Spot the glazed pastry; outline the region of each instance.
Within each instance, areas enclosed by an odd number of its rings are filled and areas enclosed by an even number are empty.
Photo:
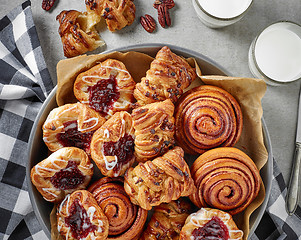
[[[203,208],[198,211],[188,216],[184,226],[181,231],[180,236],[180,240],[201,240],[205,239],[218,240],[241,240],[243,236],[243,231],[239,230],[233,220],[231,215],[227,213],[220,210],[207,208]]]
[[[86,5],[88,14],[92,20],[91,20],[94,24],[99,22],[102,16],[106,21],[107,27],[112,32],[119,30],[125,27],[130,25],[134,22],[135,18],[136,7],[132,0],[85,0]]]
[[[104,116],[108,115],[112,116],[116,111],[127,111],[131,109],[132,104],[134,101],[133,92],[135,85],[135,83],[133,79],[123,63],[117,60],[112,59],[108,59],[103,62],[98,64],[90,69],[78,75],[74,84],[74,95],[79,101],[87,105]]]
[[[158,240],[156,239],[165,240],[178,240],[179,238],[180,232],[184,224],[186,219],[192,212],[192,205],[188,199],[184,198],[179,198],[178,200],[172,201],[169,203],[163,203],[158,206],[154,207],[154,212],[150,220],[146,229],[141,236],[140,240]]]
[[[102,210],[98,205],[96,200],[95,200],[90,192],[86,190],[78,190],[67,196],[58,207],[57,212],[57,224],[58,232],[66,239],[77,239],[102,240],[107,238],[109,226],[107,217],[104,214]]]
[[[105,119],[98,114],[97,112],[83,104],[79,103],[74,104],[66,104],[60,107],[54,108],[49,114],[46,120],[43,125],[43,139],[49,150],[53,152],[63,147],[69,147],[71,146],[80,148],[84,150],[90,155],[90,144],[93,133],[105,122]]]
[[[222,147],[207,151],[196,159],[191,168],[191,173],[197,189],[190,197],[193,203],[200,208],[203,207],[211,207],[220,209],[228,212],[233,215],[242,211],[255,199],[258,194],[260,187],[262,181],[258,170],[255,164],[250,157],[240,150],[232,147]]]
[[[241,109],[238,103],[232,95],[220,88],[208,85],[204,85],[192,89],[184,94],[178,101],[175,111],[175,121],[176,131],[175,135],[176,141],[184,150],[186,152],[190,154],[200,154],[210,149],[222,146],[233,146],[238,140],[242,131],[243,122]]]
[[[158,157],[152,161],[148,161],[144,163],[140,163],[134,168],[129,168],[125,175],[125,182],[124,187],[132,202],[149,211],[153,206],[157,206],[164,202],[167,203],[176,200],[182,196],[187,196],[191,194],[195,191],[195,186],[191,177],[189,168],[183,157],[185,152],[179,147],[175,147],[174,149],[170,150],[161,157]]]
[[[99,35],[93,26],[87,26],[87,15],[78,11],[74,10],[68,11],[62,11],[56,18],[59,22],[60,26],[59,27],[59,32],[63,46],[64,54],[68,58],[77,56],[90,51],[94,50],[99,47],[105,45],[105,42],[101,39]]]
[[[137,100],[137,105],[140,106],[151,103],[168,99],[171,99],[174,104],[182,94],[184,89],[187,88],[196,77],[195,69],[192,68],[185,59],[175,54],[166,46],[159,50],[154,61],[151,64],[150,69],[146,72],[146,76],[142,78],[140,83],[137,83],[134,92],[134,96]]]
[[[92,138],[91,145],[91,156],[103,175],[111,177],[115,177],[123,175],[128,168],[133,164],[135,160],[134,151],[134,130],[131,115],[124,111],[116,113],[99,128],[94,134]]]
[[[124,189],[123,184],[123,179],[119,177],[120,178],[112,178],[104,177],[94,183],[90,186],[88,190],[92,193],[95,198],[107,217],[109,222],[109,234],[108,239],[121,240],[127,239],[128,240],[136,240],[140,235],[143,229],[144,225],[146,221],[148,212],[136,205],[132,204],[129,198]]]
[[[164,154],[170,148],[174,145],[174,119],[173,115],[174,111],[174,106],[169,99],[162,102],[155,103],[149,104],[139,108],[134,109],[132,113],[133,121],[135,132],[135,152],[137,159],[137,161],[142,162],[155,158],[157,156]]]

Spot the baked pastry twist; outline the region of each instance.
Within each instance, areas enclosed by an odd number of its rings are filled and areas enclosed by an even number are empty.
[[[123,179],[119,177],[120,178],[112,178],[104,177],[94,183],[87,189],[91,192],[101,208],[103,209],[104,213],[108,218],[109,222],[109,234],[108,239],[121,240],[125,239],[130,240],[138,239],[143,229],[144,225],[146,221],[148,212],[140,207],[135,205],[130,201],[129,197],[126,193],[123,186]]]
[[[103,175],[111,177],[115,177],[123,175],[128,168],[133,164],[135,160],[134,151],[134,130],[131,115],[124,111],[116,113],[99,128],[94,134],[92,138],[91,145],[91,156]]]
[[[146,229],[143,233],[140,240],[158,240],[156,239],[165,240],[163,239],[170,240],[178,240],[179,238],[180,232],[184,224],[186,219],[192,212],[192,204],[185,198],[179,198],[178,200],[172,201],[169,203],[163,203],[158,206],[154,207],[154,212],[150,220]]]
[[[169,99],[164,101],[150,104],[134,109],[132,113],[133,121],[135,132],[135,152],[137,159],[137,161],[142,162],[152,159],[164,153],[171,147],[174,145],[174,119],[173,115],[174,111],[174,106]]]
[[[203,207],[211,207],[227,211],[233,215],[242,211],[255,199],[258,194],[260,187],[262,181],[258,170],[254,162],[245,153],[238,149],[231,147],[222,147],[207,151],[197,158],[191,168],[191,173],[197,189],[190,197],[193,203],[200,208]]]
[[[137,105],[140,106],[151,103],[168,99],[171,99],[174,104],[183,92],[184,89],[187,88],[196,77],[195,69],[192,68],[185,59],[175,54],[166,46],[159,50],[155,58],[152,62],[150,68],[146,73],[146,76],[142,78],[140,83],[137,83],[134,92],[134,96],[137,100]]]
[[[74,104],[66,104],[60,107],[54,108],[49,114],[47,118],[42,127],[43,131],[43,139],[49,150],[53,152],[63,147],[69,147],[71,146],[80,148],[84,150],[90,155],[90,144],[93,133],[105,122],[105,118],[101,117],[97,112],[85,105],[81,103],[76,103]]]
[[[86,190],[78,190],[67,196],[66,197],[57,208],[57,224],[58,232],[66,239],[73,239],[102,240],[107,238],[109,226],[107,217],[104,214],[102,210],[98,205],[96,200],[95,200],[90,192]]]
[[[58,16],[57,14],[56,20],[58,20],[60,25],[59,28],[59,32],[63,46],[64,54],[68,58],[77,56],[90,51],[94,50],[99,47],[105,44],[93,26],[87,26],[88,19],[86,14],[75,10],[71,10],[67,11],[63,10]]]
[[[241,240],[243,236],[243,231],[239,230],[233,220],[231,215],[227,213],[220,210],[207,208],[203,208],[195,213],[189,215],[181,231],[180,236],[180,240],[189,240],[194,239],[196,240],[201,239],[224,240],[233,239],[237,240]]]
[[[243,121],[241,109],[238,103],[232,95],[220,88],[208,85],[204,85],[192,89],[183,95],[178,102],[175,111],[175,122],[176,130],[175,137],[177,142],[187,153],[196,154],[202,153],[210,149],[221,146],[233,146],[238,140],[242,131]]]
[[[133,92],[135,87],[135,83],[133,79],[123,63],[120,61],[112,59],[107,59],[86,71],[79,74],[75,81],[73,90],[76,98],[81,102],[87,105],[104,116],[108,115],[112,116],[116,111],[126,111],[130,110],[134,101]]]
[[[132,202],[149,211],[154,206],[159,205],[164,202],[167,203],[176,200],[182,196],[188,196],[195,191],[195,187],[191,177],[189,168],[183,157],[185,152],[179,147],[175,147],[174,149],[170,150],[161,157],[158,157],[152,161],[148,161],[144,163],[140,163],[134,168],[129,168],[125,175],[125,182],[124,187]]]

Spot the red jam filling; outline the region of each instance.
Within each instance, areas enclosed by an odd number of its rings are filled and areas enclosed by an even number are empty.
[[[194,240],[204,240],[208,239],[213,240],[228,240],[229,238],[229,232],[227,226],[217,217],[215,216],[202,227],[197,228],[192,231],[192,235],[194,238]]]
[[[86,151],[88,151],[89,150],[92,137],[94,131],[84,132],[85,133],[78,131],[78,125],[76,120],[67,122],[63,123],[65,131],[64,133],[59,133],[57,136],[59,142],[65,147],[77,147]]]
[[[84,182],[84,176],[81,172],[77,167],[77,165],[75,161],[68,161],[66,168],[62,169],[53,175],[50,179],[51,183],[57,188],[63,190],[71,189],[75,189],[76,187]]]
[[[71,206],[69,211],[70,215],[69,216],[65,218],[65,224],[70,228],[72,236],[76,239],[82,239],[87,237],[89,233],[94,231],[98,228],[97,227],[91,223],[90,218],[86,211],[80,204],[78,199],[75,199]]]
[[[111,109],[113,105],[118,99],[120,95],[120,94],[117,89],[117,81],[115,77],[110,75],[110,79],[98,81],[95,85],[88,87],[89,95],[89,106],[96,111],[102,113],[107,113],[109,109]]]

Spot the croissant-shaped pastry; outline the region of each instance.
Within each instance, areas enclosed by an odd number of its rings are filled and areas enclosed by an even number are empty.
[[[217,209],[203,208],[198,211],[189,215],[181,231],[180,236],[180,240],[203,239],[214,239],[219,240],[226,239],[241,240],[243,236],[243,231],[239,230],[236,225],[230,214]]]
[[[140,83],[137,83],[134,92],[134,96],[137,100],[137,105],[140,106],[158,101],[162,101],[166,99],[171,99],[174,104],[182,94],[184,89],[187,88],[196,77],[195,69],[192,68],[185,59],[175,54],[166,46],[159,50],[155,58],[152,62],[150,68],[146,73],[146,77],[142,78]]]
[[[159,205],[164,202],[167,203],[176,200],[182,196],[187,196],[191,194],[195,191],[195,187],[191,177],[189,168],[183,157],[185,152],[179,147],[175,147],[174,149],[170,150],[161,157],[158,157],[152,161],[148,161],[144,163],[140,163],[134,168],[129,168],[125,175],[125,182],[124,187],[132,202],[149,211],[154,206]]]
[[[121,177],[117,178],[112,178],[104,177],[92,184],[88,189],[92,194],[97,201],[99,205],[103,210],[105,215],[108,217],[109,225],[109,234],[108,239],[121,240],[137,240],[143,230],[144,225],[146,221],[148,212],[136,205],[132,204],[129,198],[124,189],[123,184],[123,180]]]
[[[178,200],[172,201],[169,203],[163,203],[158,206],[154,207],[154,212],[148,224],[146,229],[141,236],[140,240],[158,240],[156,239],[165,240],[178,240],[179,238],[180,232],[184,224],[187,217],[191,214],[193,209],[192,205],[188,199],[184,198],[179,198]]]
[[[170,99],[164,101],[150,104],[134,109],[132,113],[133,121],[135,132],[135,152],[137,159],[137,161],[142,162],[152,159],[166,152],[169,148],[173,146],[174,142],[174,119],[173,115],[174,111],[174,106]]]
[[[103,175],[111,177],[115,177],[123,175],[128,168],[133,164],[135,160],[134,151],[134,130],[131,115],[124,111],[116,113],[99,128],[94,134],[92,138],[91,145],[91,156]]]
[[[85,190],[78,190],[67,196],[66,197],[57,208],[57,224],[58,232],[66,239],[75,240],[79,239],[100,240],[106,239],[108,235],[108,231],[109,227],[108,220],[99,206],[93,196],[89,191]]]
[[[95,30],[93,26],[87,26],[88,24],[87,14],[74,10],[65,11],[64,9],[55,19],[58,20],[60,25],[59,28],[59,32],[63,46],[64,54],[68,58],[77,56],[90,51],[94,50],[99,47],[104,45],[105,43],[100,37],[96,30]]]
[[[177,103],[175,111],[175,124],[176,128],[175,135],[176,141],[187,153],[194,154],[199,154],[216,147],[223,146],[233,146],[238,140],[242,131],[243,122],[241,109],[234,97],[224,90],[218,87],[208,85],[204,85],[192,89],[184,94]]]
[[[74,85],[74,89],[73,89],[75,97],[81,102],[87,105],[104,116],[108,115],[112,116],[116,111],[126,111],[130,110],[133,102],[134,102],[133,91],[135,86],[135,82],[126,68],[124,64],[120,61],[112,59],[107,59],[86,71],[79,74],[76,79]]]
[[[196,159],[191,168],[191,173],[197,189],[190,197],[193,203],[200,208],[203,207],[211,207],[223,210],[228,212],[232,215],[236,214],[244,210],[257,196],[262,182],[259,171],[255,164],[250,157],[240,150],[232,147],[222,147],[209,150]]]
[[[60,107],[54,108],[49,114],[47,118],[42,127],[43,131],[43,139],[49,150],[53,152],[63,147],[76,147],[80,148],[84,150],[90,155],[90,144],[93,133],[106,121],[105,118],[101,117],[97,112],[85,105],[81,103],[76,103],[74,104],[66,104]]]

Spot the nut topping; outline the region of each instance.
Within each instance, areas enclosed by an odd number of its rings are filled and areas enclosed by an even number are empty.
[[[151,15],[145,14],[145,16],[141,16],[140,18],[140,22],[143,27],[147,32],[152,33],[156,28],[156,24],[155,20],[150,16]]]
[[[158,8],[158,20],[161,26],[164,28],[167,26],[165,25],[170,26],[171,24],[171,20],[169,12],[167,6],[163,4],[160,4]]]
[[[42,4],[42,8],[47,11],[49,11],[52,7],[54,4],[55,0],[43,0]]]

